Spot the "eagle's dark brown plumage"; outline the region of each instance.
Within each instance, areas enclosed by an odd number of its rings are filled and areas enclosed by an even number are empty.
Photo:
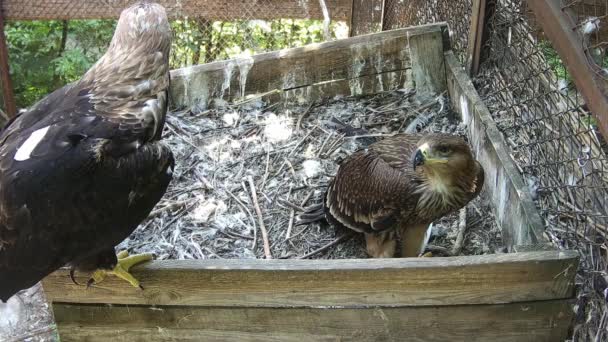
[[[33,285],[49,273],[66,264],[85,270],[103,269],[110,270],[137,285],[137,281],[127,273],[130,266],[149,257],[117,259],[114,246],[129,235],[146,216],[163,195],[170,181],[174,162],[171,151],[159,141],[166,116],[169,81],[169,58],[171,31],[164,8],[158,4],[140,3],[123,10],[108,51],[79,81],[53,92],[28,111],[11,121],[0,134],[0,300],[6,300],[18,291]],[[100,280],[103,273],[95,272],[95,280]]]
[[[334,226],[341,226],[366,234],[367,252],[374,257],[392,257],[396,249],[396,238],[400,235],[402,242],[402,256],[416,256],[420,253],[429,224],[441,217],[461,208],[478,195],[484,183],[484,172],[481,166],[473,157],[470,149],[464,140],[458,136],[443,134],[400,134],[370,145],[367,149],[358,151],[342,162],[335,176],[329,184],[324,201],[324,211],[326,219]]]

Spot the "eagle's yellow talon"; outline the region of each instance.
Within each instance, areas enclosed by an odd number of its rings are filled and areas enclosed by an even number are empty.
[[[123,259],[129,256],[129,255],[128,251],[124,250],[122,251],[120,251],[117,255],[117,259]]]
[[[117,255],[118,262],[112,271],[100,269],[95,271],[92,275],[87,284],[88,286],[101,283],[105,279],[108,274],[113,274],[118,277],[125,280],[135,287],[143,289],[138,280],[129,273],[130,268],[136,265],[153,259],[153,254],[142,254],[130,256],[127,251],[120,251]]]
[[[433,256],[432,252],[428,251],[430,252],[423,253],[425,254],[420,255],[420,257],[431,257]]]

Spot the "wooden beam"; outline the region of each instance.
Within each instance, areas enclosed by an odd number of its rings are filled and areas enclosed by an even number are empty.
[[[489,36],[488,23],[494,14],[496,5],[495,0],[473,0],[471,20],[468,42],[467,57],[467,61],[466,65],[468,74],[471,76],[475,76],[478,72],[480,64],[487,56],[487,52],[486,43]]]
[[[8,50],[6,42],[6,38],[4,32],[4,22],[2,8],[3,0],[0,0],[0,88],[2,88],[2,95],[4,102],[6,113],[10,118],[15,116],[17,112],[12,83],[10,75],[9,59]]]
[[[357,82],[360,78],[389,72],[397,72],[411,67],[408,49],[408,33],[419,34],[423,37],[428,33],[445,26],[445,24],[433,24],[372,34],[267,53],[255,55],[249,58],[240,58],[190,67],[171,71],[172,83],[171,91],[174,106],[199,106],[204,107],[213,99],[218,98],[229,101],[246,95],[266,93],[272,91],[286,91],[310,86],[317,83],[338,80],[348,80],[354,94],[359,94],[361,85]]]
[[[583,49],[582,36],[575,28],[575,24],[562,7],[561,2],[549,0],[532,0],[526,2],[528,7],[533,11],[537,21],[541,26],[544,33],[548,38],[566,66],[578,90],[584,98],[586,103],[599,122],[599,127],[604,137],[608,137],[608,91],[602,70],[593,70],[594,66],[588,60]]]
[[[518,246],[533,245],[542,245],[548,242],[544,237],[544,224],[525,183],[508,152],[509,148],[486,106],[478,94],[470,79],[465,72],[452,51],[446,53],[446,59],[449,95],[454,109],[461,115],[463,123],[467,125],[471,139],[471,144],[476,154],[476,159],[481,163],[485,173],[484,191],[490,194],[490,200],[494,204],[495,217],[502,230],[503,242],[511,252]]]
[[[370,95],[386,91],[413,87],[411,73],[411,69],[400,70],[359,77],[355,79],[339,79],[325,82],[321,82],[308,86],[282,91],[278,100],[290,103],[311,103],[317,100],[325,98],[333,98],[337,96],[349,96]],[[352,84],[357,84],[356,88]]]
[[[179,1],[169,0],[156,0],[167,9],[168,14],[171,18],[200,17],[210,20],[226,21],[259,19],[268,20],[284,18],[303,19],[323,19],[323,14],[318,2],[311,1],[276,0],[254,1],[183,0]],[[61,20],[84,19],[113,19],[118,18],[122,9],[134,2],[134,0],[103,1],[91,0],[30,0],[25,3],[21,0],[5,0],[2,6],[7,20]],[[352,4],[351,0],[325,0],[334,21],[349,20]]]
[[[110,277],[96,287],[87,289],[71,282],[68,270],[62,269],[44,278],[43,285],[48,299],[53,302],[74,303],[91,303],[167,305],[241,306],[250,307],[300,307],[339,306],[343,307],[407,305],[411,306],[508,303],[522,301],[563,299],[572,297],[579,254],[575,252],[545,251],[539,252],[441,258],[367,259],[341,260],[236,260],[154,261],[136,268],[132,271],[146,289],[142,291],[131,286],[123,280]],[[77,275],[77,282],[87,284],[84,275]]]
[[[433,31],[424,33],[412,32],[408,32],[408,40],[412,63],[412,71],[416,89],[418,93],[439,94],[447,90],[446,72],[445,68],[444,55],[443,35],[441,27],[434,27]]]
[[[358,308],[232,308],[210,307],[164,307],[73,305],[53,304],[61,341],[164,341],[168,340],[193,341],[402,341],[520,341],[548,342],[562,341],[566,338],[572,315],[571,304],[568,300],[549,301],[494,305],[482,305],[426,307]]]

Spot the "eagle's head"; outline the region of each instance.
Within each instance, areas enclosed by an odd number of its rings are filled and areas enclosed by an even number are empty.
[[[112,40],[110,46],[110,51],[114,49],[140,49],[143,47],[152,51],[162,51],[168,53],[171,43],[172,33],[166,12],[163,6],[155,3],[139,2],[122,11]]]
[[[428,178],[435,180],[441,180],[448,185],[459,178],[468,174],[474,177],[475,171],[476,163],[469,147],[465,140],[459,136],[448,134],[429,134],[421,139],[417,144],[417,148],[412,157],[413,167],[416,172],[424,174]]]

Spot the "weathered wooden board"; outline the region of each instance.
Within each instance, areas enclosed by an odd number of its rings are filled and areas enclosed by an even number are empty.
[[[174,106],[206,106],[209,101],[218,98],[225,100],[230,100],[252,94],[266,93],[274,90],[285,91],[310,86],[318,83],[339,80],[349,80],[350,95],[357,95],[363,92],[361,84],[356,81],[362,77],[391,72],[396,72],[409,69],[411,65],[408,46],[408,34],[422,35],[436,31],[438,27],[442,28],[446,24],[433,24],[372,34],[261,54],[246,58],[240,58],[189,67],[172,71],[171,96]]]
[[[413,76],[417,92],[422,93],[435,94],[439,94],[447,90],[446,72],[444,58],[444,49],[442,27],[433,27],[432,31],[423,33],[422,34],[415,32],[408,33],[408,41],[411,55]]]
[[[360,77],[355,79],[343,79],[318,83],[308,86],[280,92],[279,95],[280,100],[288,102],[307,103],[312,103],[317,100],[324,98],[332,98],[336,96],[348,96],[353,95],[353,84],[356,84],[357,95],[367,95],[394,89],[402,88],[413,87],[411,73],[411,69],[404,69],[406,70],[395,71]]]
[[[142,291],[115,277],[110,277],[94,288],[87,289],[72,283],[65,268],[45,278],[43,285],[47,296],[51,302],[169,305],[238,306],[274,307],[311,306],[331,306],[354,307],[362,306],[490,304],[569,298],[573,294],[574,275],[578,262],[577,252],[544,251],[538,252],[440,258],[363,259],[343,260],[237,260],[155,261],[136,268],[132,271],[146,289]],[[77,274],[78,283],[86,283],[86,277]]]
[[[170,18],[180,18],[187,16],[191,18],[200,17],[210,20],[228,21],[233,20],[249,20],[258,19],[269,20],[283,18],[323,19],[323,14],[318,1],[310,0],[303,1],[283,0],[244,1],[192,0],[155,0],[166,8]],[[87,0],[29,0],[25,2],[21,0],[5,0],[0,3],[0,9],[9,20],[60,20],[83,19],[99,19],[118,18],[122,9],[138,0],[115,0],[109,1]],[[352,9],[352,0],[325,0],[332,20],[340,20],[349,21]]]
[[[344,309],[338,308],[249,308],[163,307],[74,305],[54,304],[54,311],[62,341],[154,341],[175,340],[198,341],[418,341],[564,341],[572,314],[568,300],[547,301],[496,305],[483,305]]]
[[[491,200],[494,204],[496,218],[502,230],[504,243],[511,250],[520,245],[539,245],[547,242],[543,236],[544,225],[529,192],[529,191],[508,152],[509,148],[493,120],[489,111],[477,93],[471,81],[452,52],[447,52],[446,61],[449,93],[453,107],[461,114],[463,122],[468,126],[472,144],[477,158],[483,166],[485,173],[485,182],[484,186],[491,195]]]

